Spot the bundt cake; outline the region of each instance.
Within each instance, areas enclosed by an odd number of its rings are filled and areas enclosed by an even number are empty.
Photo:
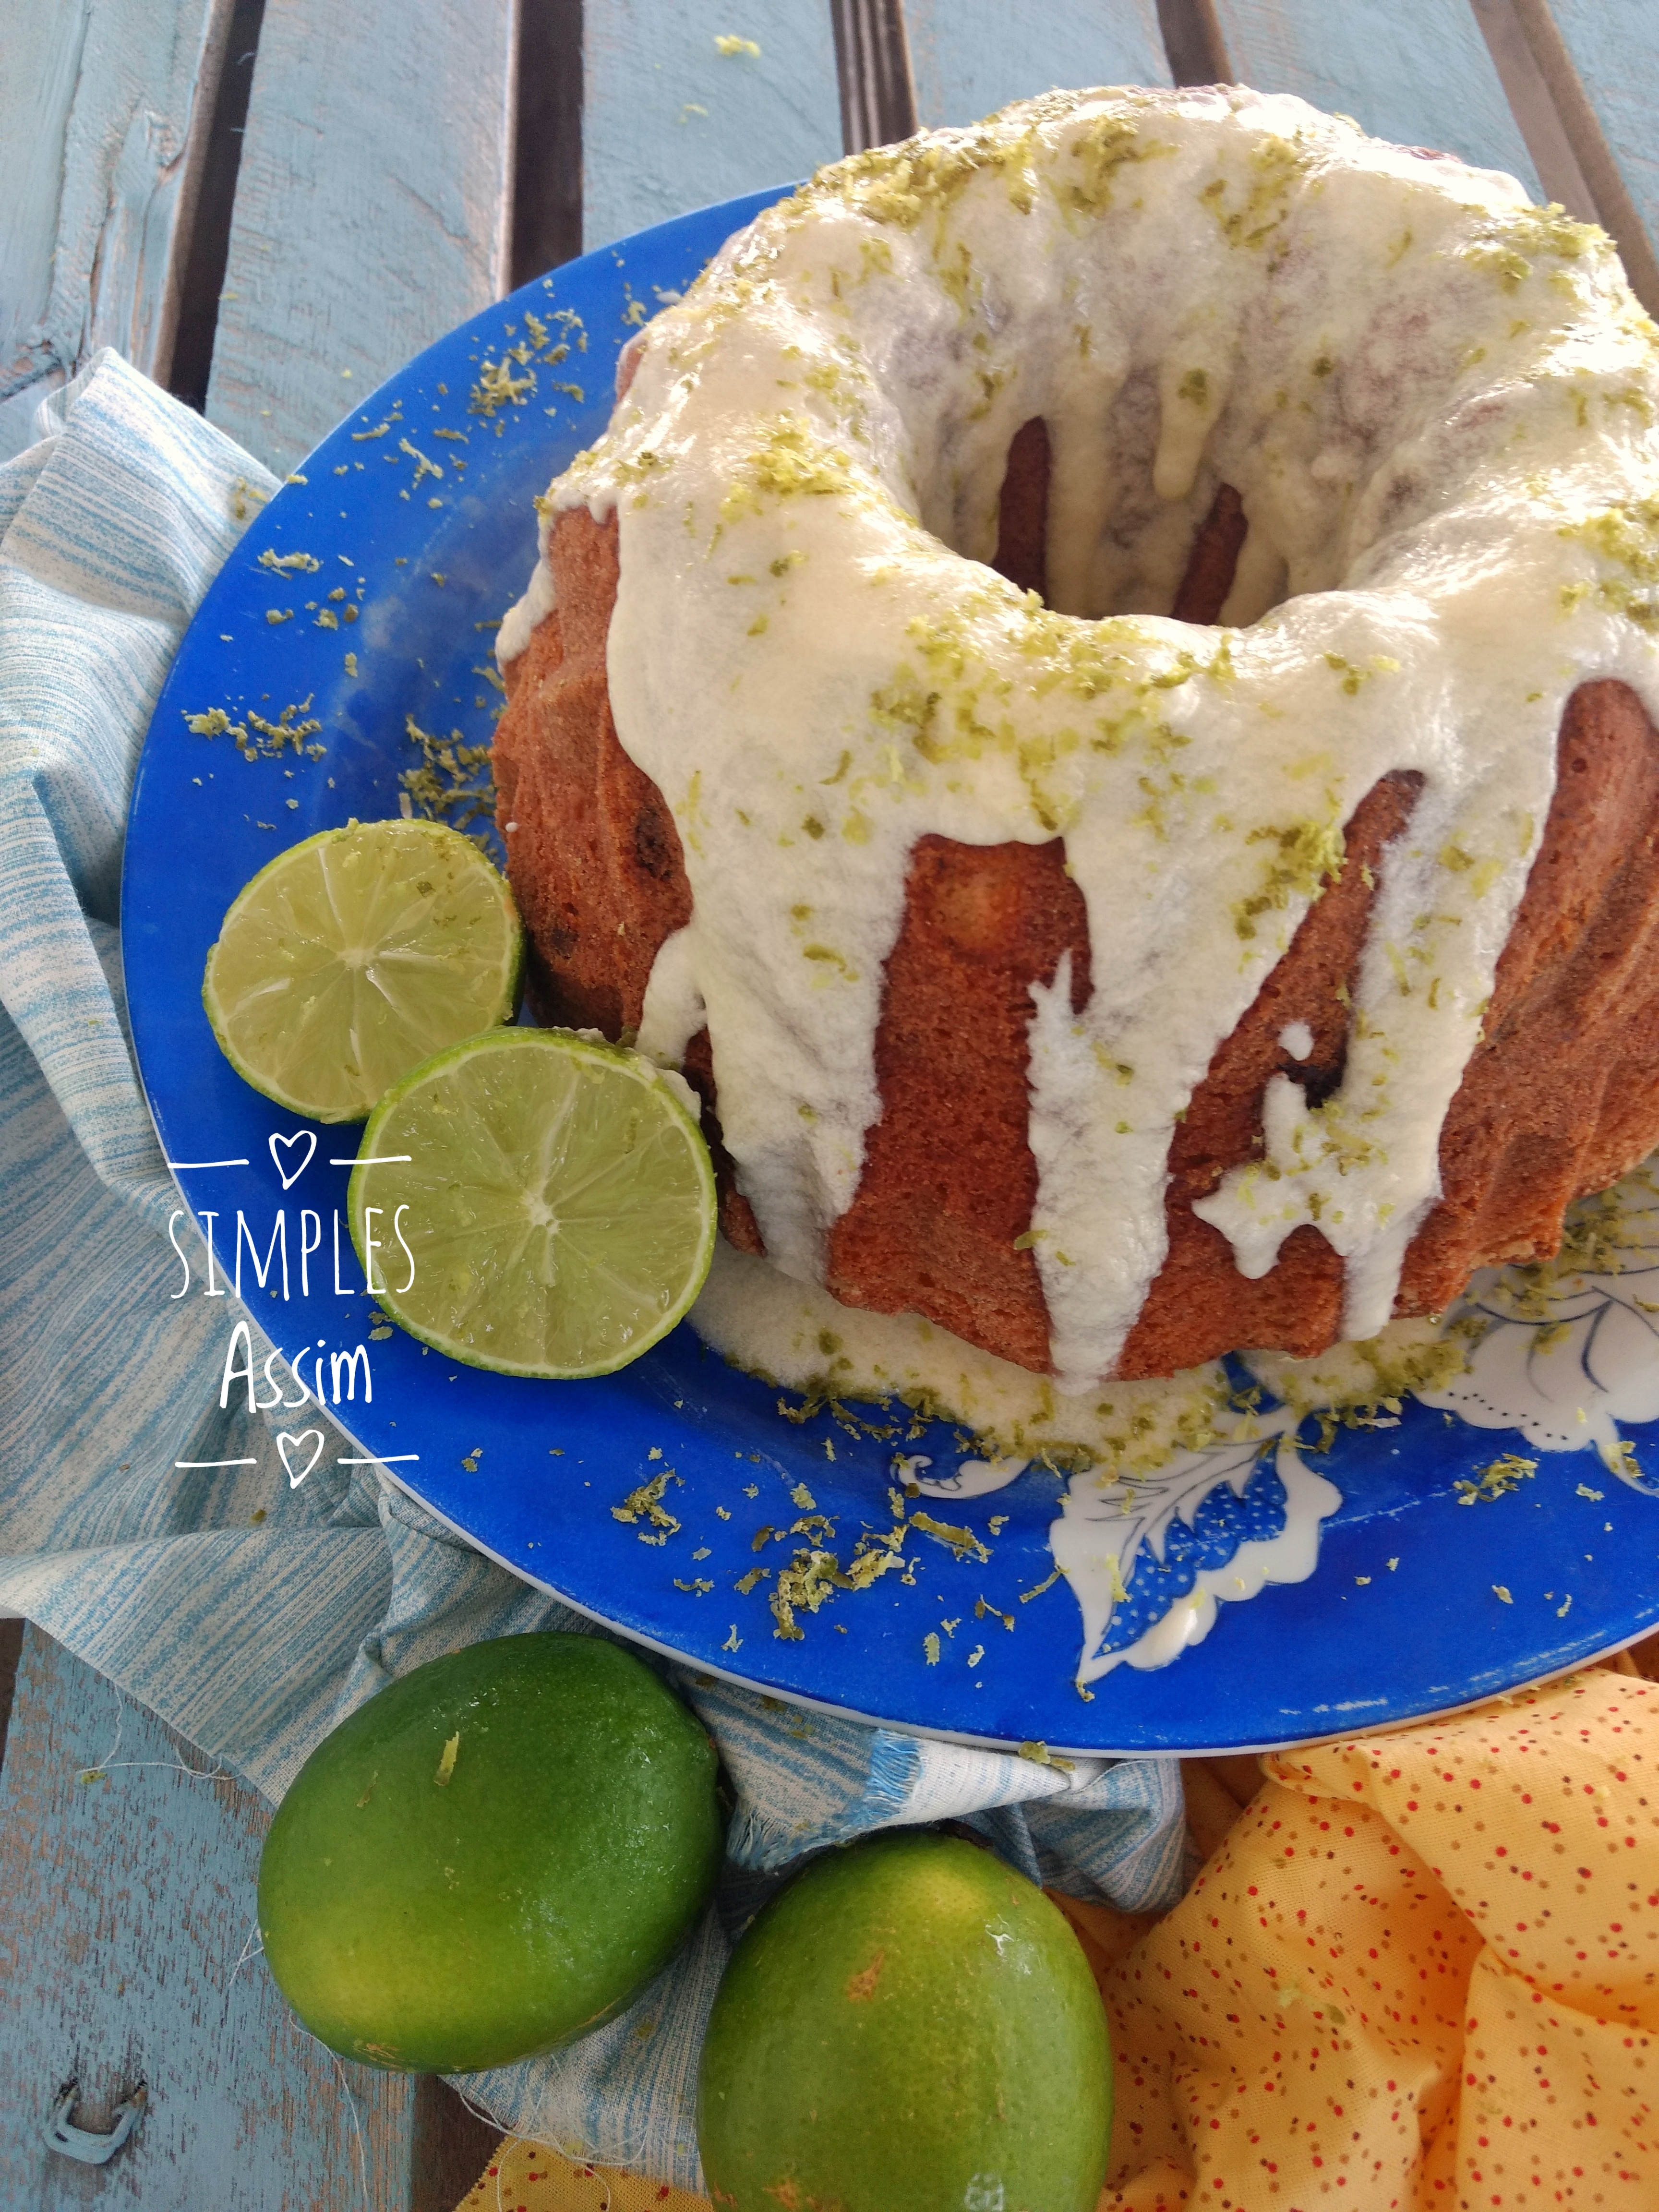
[[[509,700],[495,745],[501,820],[547,1018],[598,1026],[683,1065],[708,1104],[731,1239],[854,1306],[917,1313],[1074,1391],[1108,1376],[1164,1376],[1237,1346],[1313,1352],[1447,1304],[1478,1266],[1552,1252],[1571,1199],[1613,1180],[1659,1142],[1659,342],[1601,234],[1530,205],[1513,179],[1375,141],[1294,100],[1224,89],[1050,94],[990,120],[842,161],[758,218],[629,346],[611,429],[553,484],[533,586],[501,632]]]

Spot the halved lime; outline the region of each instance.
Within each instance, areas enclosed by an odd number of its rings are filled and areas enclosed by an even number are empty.
[[[516,1002],[524,937],[508,885],[478,847],[451,828],[425,820],[386,820],[319,833],[276,856],[245,887],[229,908],[205,966],[203,1001],[220,1047],[248,1083],[283,1105],[324,1122],[362,1120],[393,1081],[441,1048],[508,1019]]]
[[[717,1201],[708,1147],[675,1079],[638,1054],[561,1030],[497,1029],[439,1054],[392,1086],[368,1121],[348,1192],[350,1229],[370,1291],[409,1333],[462,1362],[507,1373],[566,1378],[608,1373],[645,1352],[684,1316],[701,1288],[712,1257]]]

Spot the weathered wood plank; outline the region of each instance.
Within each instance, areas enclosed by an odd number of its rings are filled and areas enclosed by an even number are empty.
[[[278,473],[286,473],[347,410],[408,358],[506,290],[512,152],[514,0],[438,0],[397,12],[339,8],[328,0],[273,0],[264,15],[246,124],[207,406],[210,417]]]
[[[4,125],[0,141],[0,401],[38,384],[38,398],[74,372],[97,345],[112,344],[147,373],[165,379],[176,317],[183,251],[228,16],[228,0],[58,0],[58,4],[10,7],[4,28]],[[0,459],[27,444],[31,407],[10,407],[0,428]]]
[[[1517,176],[1535,198],[1541,191],[1535,170],[1468,0],[1410,0],[1391,6],[1332,5],[1330,0],[1213,0],[1233,78],[1262,91],[1294,92],[1322,109],[1352,115],[1369,133],[1399,143],[1449,151],[1478,166],[1499,168]]]
[[[1598,222],[1598,212],[1561,122],[1560,117],[1512,0],[1471,0],[1472,8],[1486,42],[1510,107],[1531,154],[1545,195],[1579,221]]]
[[[292,2020],[258,1953],[250,1954],[258,1863],[270,1813],[232,1780],[188,1779],[179,1763],[201,1771],[210,1765],[142,1708],[119,1700],[110,1685],[31,1626],[26,1632],[0,1789],[0,2205],[59,2212],[97,2200],[172,2212],[233,2203],[239,2212],[347,2212],[407,2204],[416,2092],[411,2078],[336,2063]],[[114,2104],[142,2079],[149,2106],[136,2133],[107,2167],[90,2170],[46,2148],[40,2131],[57,2094],[73,2079],[82,2087],[76,2125],[103,2130]],[[80,1778],[101,1765],[106,1780]]]
[[[1650,313],[1659,314],[1659,12],[1648,0],[1512,0],[1602,222],[1618,243],[1631,282]]]
[[[1171,82],[1153,0],[1048,0],[1041,10],[1012,9],[1006,0],[906,0],[905,9],[920,122],[929,127],[971,122],[1010,102],[1049,88]]]
[[[828,0],[746,0],[736,9],[717,0],[586,0],[584,11],[583,240],[587,250],[693,208],[805,175],[842,150],[836,63]]]

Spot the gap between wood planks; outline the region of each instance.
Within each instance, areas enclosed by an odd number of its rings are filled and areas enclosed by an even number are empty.
[[[1473,10],[1494,64],[1506,98],[1549,199],[1558,202],[1577,221],[1598,222],[1597,205],[1589,189],[1513,0],[1470,0]]]
[[[852,154],[913,136],[918,126],[916,100],[902,0],[830,0],[836,60],[844,153]]]
[[[6,1737],[15,1692],[15,1681],[20,1661],[25,1623],[20,1617],[0,1618],[0,1765],[3,1765]]]
[[[1650,312],[1659,316],[1659,240],[1650,240],[1596,119],[1546,0],[1468,0],[1512,112],[1547,196],[1577,220],[1601,222],[1619,247],[1633,289]],[[849,153],[908,137],[918,126],[903,0],[830,0],[836,52],[844,149]],[[1234,82],[1235,73],[1214,0],[1156,0],[1158,29],[1176,86]]]
[[[166,370],[167,389],[198,411],[204,411],[221,294],[226,271],[237,173],[266,0],[234,0],[220,74],[212,96],[199,186],[189,222],[171,357]]]
[[[520,0],[516,67],[516,113],[509,283],[515,289],[580,254],[582,249],[584,34],[582,0]]]
[[[514,288],[578,255],[581,249],[583,0],[520,0],[514,63],[515,111],[509,285]],[[226,269],[242,145],[266,0],[230,0],[232,13],[222,70],[210,106],[201,187],[186,241],[177,333],[164,380],[169,391],[200,412],[204,409]]]
[[[1232,81],[1232,70],[1221,27],[1211,0],[1156,0],[1158,24],[1173,81],[1177,87],[1219,83]]]

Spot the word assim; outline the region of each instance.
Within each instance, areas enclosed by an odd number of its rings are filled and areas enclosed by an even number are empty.
[[[261,1365],[256,1362],[249,1324],[244,1320],[233,1327],[222,1368],[219,1406],[227,1408],[233,1383],[242,1382],[246,1385],[247,1410],[256,1413],[297,1409],[314,1401],[320,1407],[331,1403],[356,1402],[356,1386],[360,1370],[366,1405],[373,1401],[372,1370],[367,1346],[360,1342],[350,1351],[327,1354],[328,1377],[324,1376],[324,1355],[327,1340],[319,1337],[315,1346],[302,1346],[289,1357],[280,1346],[267,1352]],[[292,1400],[284,1395],[283,1383],[272,1371],[276,1362],[286,1358],[301,1395]],[[306,1380],[305,1364],[308,1358],[313,1362],[311,1382]],[[261,1382],[271,1392],[270,1396],[260,1395]]]

